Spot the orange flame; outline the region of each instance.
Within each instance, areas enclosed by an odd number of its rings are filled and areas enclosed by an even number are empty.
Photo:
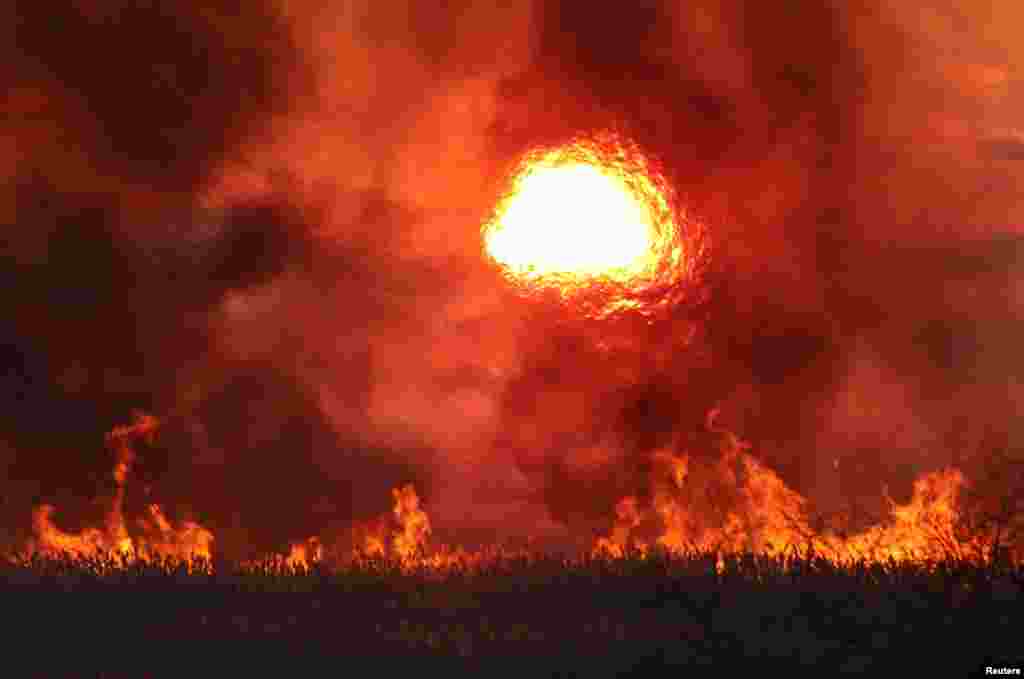
[[[406,484],[400,487],[392,489],[394,504],[390,517],[382,517],[376,521],[357,527],[357,531],[363,535],[357,546],[357,555],[382,557],[393,556],[398,558],[402,563],[410,565],[424,554],[431,531],[431,527],[428,515],[420,506],[420,500],[412,484]]]
[[[795,547],[812,548],[818,554],[838,561],[937,560],[950,556],[988,562],[992,556],[985,535],[965,535],[960,522],[961,496],[968,484],[962,473],[953,469],[939,470],[917,479],[910,502],[901,505],[889,499],[889,516],[877,525],[850,536],[812,529],[805,499],[749,454],[749,446],[727,431],[716,428],[711,417],[707,427],[718,439],[713,456],[696,456],[672,446],[651,454],[651,493],[644,505],[634,496],[625,496],[617,503],[610,533],[594,542],[592,554],[620,558],[634,553],[645,559],[654,546],[679,555],[697,552],[716,554],[716,568],[724,569],[724,555],[746,551],[778,557]],[[194,556],[210,558],[215,536],[210,531],[191,520],[173,526],[156,503],[147,507],[147,515],[135,521],[135,536],[130,536],[123,517],[125,490],[134,457],[132,442],[140,437],[154,437],[159,424],[156,418],[139,415],[134,424],[114,429],[106,440],[117,455],[114,474],[118,486],[103,527],[89,527],[77,533],[64,532],[53,523],[53,506],[39,505],[33,513],[33,539],[28,542],[28,554],[90,556],[99,552],[120,554],[124,560],[168,557],[185,561]],[[431,522],[412,483],[392,489],[393,509],[376,520],[355,525],[355,556],[395,557],[404,570],[425,567],[438,572],[480,564],[497,553],[429,548]],[[276,563],[308,567],[323,560],[324,546],[318,536],[291,545],[289,555],[274,557]]]
[[[650,508],[639,509],[635,499],[627,496],[619,503],[610,536],[597,539],[593,553],[621,556],[631,543],[646,552],[646,547],[632,539],[634,529],[652,522],[661,527],[657,544],[671,553],[716,552],[720,555],[743,552],[780,556],[793,547],[808,547],[837,561],[938,560],[947,557],[988,560],[986,545],[981,536],[964,536],[957,531],[959,497],[968,484],[960,471],[949,469],[929,473],[915,481],[912,499],[904,506],[889,500],[890,515],[879,524],[853,536],[840,536],[830,532],[817,533],[812,529],[804,498],[788,487],[775,473],[747,454],[748,447],[726,431],[723,454],[715,463],[696,463],[689,455],[669,450],[655,453],[655,488]]]
[[[322,560],[323,556],[323,551],[321,542],[318,537],[314,536],[303,542],[297,543],[293,543],[290,547],[290,552],[284,561],[287,565],[294,568],[299,567],[304,567],[308,568]]]
[[[210,559],[214,537],[211,531],[192,521],[183,521],[179,528],[175,528],[165,516],[159,505],[150,503],[147,508],[150,517],[138,520],[142,534],[137,540],[139,554],[150,558],[159,557],[163,558],[170,557],[180,560],[187,560],[196,556]]]
[[[412,484],[406,484],[400,488],[391,490],[395,503],[393,511],[394,516],[400,528],[394,535],[392,546],[395,553],[404,560],[411,560],[424,549],[427,539],[431,532],[431,528],[428,515],[419,507],[419,498]]]
[[[50,505],[41,505],[33,511],[33,530],[36,538],[28,544],[28,552],[52,555],[58,555],[65,552],[75,556],[86,556],[101,552],[110,552],[135,557],[134,547],[130,539],[116,537],[118,531],[106,531],[95,528],[87,528],[79,533],[68,533],[61,530],[52,522],[54,507]]]
[[[642,553],[646,552],[646,544],[642,541],[631,539],[631,532],[641,524],[641,517],[636,498],[631,496],[626,496],[619,501],[616,506],[616,519],[611,536],[598,538],[594,550],[594,554],[604,554],[618,558],[625,556],[627,547],[631,545],[638,551]]]
[[[152,441],[160,424],[158,418],[136,412],[134,424],[114,428],[106,437],[107,445],[117,454],[113,474],[117,487],[103,528],[87,528],[76,534],[62,531],[53,522],[54,507],[47,505],[38,506],[33,513],[33,526],[34,538],[26,545],[28,554],[38,553],[52,556],[64,553],[79,557],[92,556],[98,552],[118,554],[127,559],[168,557],[187,560],[193,557],[210,558],[214,534],[197,523],[185,520],[179,528],[172,526],[160,507],[154,504],[147,507],[149,516],[138,520],[137,524],[141,534],[133,540],[124,521],[124,503],[126,486],[134,459],[133,441],[140,438]]]
[[[888,522],[841,542],[840,547],[853,556],[860,558],[881,559],[896,558],[937,559],[949,553],[958,558],[973,557],[986,560],[988,555],[981,536],[959,536],[957,530],[959,515],[957,508],[960,495],[968,485],[962,473],[954,469],[945,469],[923,476],[915,481],[913,494],[908,504],[900,505],[889,499],[890,517]]]
[[[427,551],[427,542],[431,533],[430,516],[420,507],[420,499],[411,483],[392,489],[394,504],[391,513],[371,521],[356,523],[351,527],[355,545],[350,556],[357,558],[364,557],[379,558],[396,557],[404,566],[414,566],[422,563]],[[319,537],[313,536],[303,542],[290,544],[290,552],[284,562],[291,566],[309,566],[321,560],[324,554],[324,547]]]

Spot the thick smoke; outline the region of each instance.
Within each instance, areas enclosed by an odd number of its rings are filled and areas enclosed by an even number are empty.
[[[2,52],[7,116],[0,124],[3,238],[0,350],[3,527],[20,540],[33,504],[51,503],[68,529],[97,522],[113,464],[102,434],[141,408],[165,421],[157,442],[139,450],[128,510],[154,500],[213,529],[219,549],[236,556],[275,548],[388,510],[391,486],[413,481],[442,539],[473,544],[529,535],[555,540],[607,530],[621,497],[650,498],[652,452],[669,446],[714,456],[706,414],[720,407],[719,422],[752,444],[752,453],[827,511],[850,501],[876,511],[883,487],[905,498],[915,475],[965,458],[990,429],[1006,435],[1023,394],[1013,355],[1020,338],[1020,155],[1017,13],[1010,1],[968,10],[938,1],[908,8],[751,2],[621,3],[556,2],[436,5],[414,2],[232,4],[115,3],[100,12],[70,1],[57,10],[18,0]],[[656,321],[585,322],[563,308],[520,300],[481,255],[479,229],[501,190],[502,175],[526,149],[607,127],[620,130],[657,161],[689,213],[706,226],[712,248],[698,300]]]

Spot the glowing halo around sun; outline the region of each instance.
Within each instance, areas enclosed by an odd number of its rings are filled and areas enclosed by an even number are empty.
[[[645,313],[671,300],[673,291],[692,277],[700,250],[698,232],[680,215],[666,181],[641,152],[614,134],[606,132],[579,138],[559,146],[534,149],[523,156],[512,171],[505,192],[482,232],[485,253],[517,289],[529,295],[554,292],[563,302],[579,307],[587,316],[602,316],[629,309]]]

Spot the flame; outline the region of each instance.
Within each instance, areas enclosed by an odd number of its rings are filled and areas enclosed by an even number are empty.
[[[655,463],[661,467],[661,480],[656,483],[652,509],[664,528],[657,541],[659,545],[673,552],[720,550],[729,552],[750,551],[772,555],[779,555],[790,545],[802,544],[810,533],[804,510],[805,500],[785,485],[780,478],[747,454],[743,446],[733,439],[726,453],[714,463],[692,464],[689,456],[663,450],[655,455]]]
[[[628,546],[641,553],[647,553],[646,543],[642,541],[631,538],[631,532],[641,524],[641,516],[636,498],[632,496],[626,496],[619,501],[616,506],[616,519],[611,536],[598,538],[593,552],[597,555],[607,555],[617,558],[621,558],[626,555]]]
[[[915,482],[911,500],[903,506],[889,499],[890,514],[882,522],[862,532],[848,536],[813,530],[804,498],[788,487],[776,474],[748,454],[749,447],[727,432],[723,432],[725,453],[714,462],[698,462],[686,453],[666,449],[652,454],[656,476],[651,507],[641,508],[633,496],[624,497],[615,510],[617,517],[608,536],[597,538],[592,553],[621,557],[631,546],[646,554],[647,546],[634,538],[634,530],[653,523],[659,527],[658,545],[671,553],[713,552],[719,554],[717,569],[723,569],[722,555],[751,552],[777,558],[793,548],[804,547],[836,561],[939,560],[947,557],[970,558],[987,563],[990,551],[981,535],[964,535],[958,529],[960,496],[967,487],[965,476],[956,469],[943,469],[924,475]]]
[[[352,525],[353,548],[345,560],[365,558],[395,558],[403,566],[414,567],[423,563],[427,553],[428,542],[431,532],[430,518],[420,505],[420,499],[412,484],[406,484],[392,489],[393,505],[392,511],[388,514],[366,522],[358,522]],[[308,567],[322,560],[325,552],[324,546],[319,536],[313,536],[304,541],[291,544],[288,556],[283,558],[286,565]],[[431,564],[439,565],[447,559],[438,559],[436,554]]]
[[[716,570],[723,571],[727,555],[750,551],[771,557],[784,556],[790,549],[802,547],[837,561],[939,560],[948,557],[989,562],[993,551],[986,535],[965,533],[961,519],[961,497],[970,484],[956,468],[929,473],[916,480],[910,501],[902,505],[888,498],[889,514],[881,523],[853,535],[813,529],[806,500],[750,454],[750,446],[731,433],[718,428],[710,415],[706,426],[714,437],[712,455],[692,455],[677,444],[651,453],[651,491],[644,501],[633,495],[622,497],[616,505],[609,535],[596,538],[591,554],[619,558],[636,555],[646,559],[654,547],[680,555],[711,554]],[[210,559],[214,535],[200,524],[186,520],[175,527],[158,504],[148,505],[146,515],[135,522],[135,536],[130,535],[124,520],[123,503],[134,457],[133,441],[154,436],[160,424],[156,418],[137,414],[134,424],[116,428],[106,438],[117,457],[113,473],[118,487],[102,527],[89,527],[77,533],[64,532],[53,523],[54,506],[41,505],[33,513],[33,539],[28,542],[28,554],[88,556],[111,552],[129,561],[140,558],[169,558],[185,561],[197,556]],[[444,545],[431,550],[431,522],[412,483],[392,488],[393,510],[373,520],[354,525],[354,557],[394,558],[403,570],[422,569],[441,573],[454,568],[473,568],[493,558],[508,557],[510,552],[452,550]],[[289,554],[269,557],[274,563],[307,568],[323,560],[326,547],[317,535],[291,545]]]
[[[412,484],[407,484],[392,491],[395,503],[393,513],[399,529],[395,534],[393,540],[393,551],[405,561],[414,559],[417,555],[422,553],[431,530],[429,518],[419,505],[419,498]]]
[[[65,553],[78,557],[86,557],[101,553],[113,553],[129,560],[140,558],[172,558],[188,560],[194,557],[210,558],[214,534],[197,523],[185,521],[177,528],[172,525],[158,505],[152,504],[147,507],[148,517],[140,518],[137,523],[140,534],[135,540],[130,535],[124,519],[124,504],[126,488],[135,454],[132,443],[139,438],[152,442],[159,427],[160,421],[151,415],[136,412],[133,424],[116,427],[106,435],[106,444],[114,451],[116,458],[113,474],[117,487],[109,508],[103,528],[89,527],[78,533],[63,532],[51,520],[55,510],[51,505],[41,505],[33,511],[33,538],[26,546],[26,552],[55,556]]]
[[[684,234],[672,204],[668,184],[639,150],[612,133],[601,133],[557,147],[536,149],[525,155],[512,174],[510,188],[483,229],[484,250],[513,284],[525,293],[554,290],[565,300],[579,299],[597,291],[601,300],[588,302],[598,316],[626,308],[643,309],[664,303],[654,301],[657,295],[644,296],[656,288],[663,294],[693,272],[698,252],[697,230]],[[684,248],[684,236],[691,237],[692,253]]]
[[[845,541],[841,546],[849,553],[858,557],[876,559],[901,558],[937,559],[949,553],[958,558],[974,557],[986,560],[988,551],[981,536],[962,536],[958,534],[957,525],[960,514],[957,508],[960,495],[967,487],[966,479],[958,469],[943,469],[924,476],[915,481],[911,500],[905,505],[900,505],[889,499],[890,517],[888,522],[870,529]]]
[[[42,505],[33,510],[33,531],[36,537],[28,546],[29,553],[56,555],[67,553],[77,556],[86,556],[102,552],[111,552],[132,557],[136,554],[131,540],[117,537],[118,531],[107,531],[96,528],[87,528],[79,533],[68,533],[61,530],[53,523],[52,518],[55,508],[50,505]]]
[[[152,558],[157,557],[164,558],[169,557],[180,560],[187,560],[197,556],[205,558],[211,558],[211,550],[214,539],[213,533],[197,523],[185,520],[176,529],[165,516],[160,506],[156,504],[151,504],[147,506],[149,517],[138,520],[142,535],[137,539],[139,555]]]
[[[381,517],[377,520],[357,527],[357,531],[362,537],[357,543],[357,556],[384,557],[392,556],[398,558],[403,564],[411,565],[426,553],[427,542],[431,532],[430,518],[420,506],[420,499],[412,484],[406,484],[392,489],[393,507],[390,516]]]
[[[290,552],[284,561],[287,565],[293,568],[302,567],[308,568],[321,561],[323,557],[323,548],[319,537],[313,536],[302,542],[290,544]]]

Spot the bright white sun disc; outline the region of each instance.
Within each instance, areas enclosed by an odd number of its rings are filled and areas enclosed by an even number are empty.
[[[539,276],[554,274],[570,274],[580,276],[634,276],[642,273],[649,264],[653,244],[652,221],[647,208],[624,181],[591,164],[577,162],[569,164],[547,165],[531,168],[519,181],[487,239],[487,249],[495,260],[518,273]]]

